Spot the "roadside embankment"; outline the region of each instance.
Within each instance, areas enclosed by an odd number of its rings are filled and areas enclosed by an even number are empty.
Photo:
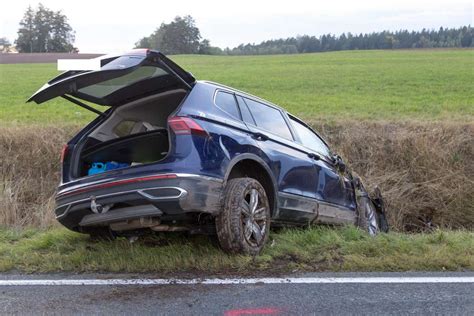
[[[473,229],[474,222],[474,123],[430,122],[408,122],[400,123],[344,121],[329,122],[323,121],[312,121],[313,125],[328,141],[333,149],[344,158],[352,170],[361,176],[369,187],[379,186],[387,200],[389,221],[392,228],[398,231],[420,231],[436,227],[455,229],[460,228]],[[16,126],[0,127],[0,226],[15,227],[48,227],[54,224],[52,196],[59,180],[59,158],[61,147],[80,127],[75,125],[55,126],[37,126]]]

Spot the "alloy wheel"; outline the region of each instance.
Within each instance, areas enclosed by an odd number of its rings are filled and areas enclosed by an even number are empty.
[[[251,189],[246,191],[241,204],[241,218],[244,236],[246,241],[251,245],[256,246],[260,245],[264,239],[266,230],[267,220],[266,213],[267,211],[266,204],[262,203],[262,197],[258,190],[254,188],[249,188]]]
[[[377,234],[379,230],[377,219],[377,215],[373,205],[370,201],[369,203],[366,203],[366,213],[367,223],[368,233],[372,236],[378,235]]]

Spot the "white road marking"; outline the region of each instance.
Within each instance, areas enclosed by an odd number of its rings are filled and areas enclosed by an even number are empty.
[[[333,284],[356,283],[371,283],[386,284],[409,283],[474,283],[474,277],[337,277],[331,278],[304,277],[300,278],[237,278],[221,279],[217,278],[207,279],[47,279],[37,280],[33,279],[25,280],[0,280],[0,286],[91,286],[96,285],[100,286],[121,285],[209,285],[270,284]]]

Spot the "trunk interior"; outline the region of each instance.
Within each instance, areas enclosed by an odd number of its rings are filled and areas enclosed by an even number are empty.
[[[101,125],[94,129],[78,147],[79,151],[74,176],[82,177],[115,169],[128,167],[136,165],[161,161],[166,156],[169,150],[169,141],[167,127],[167,119],[180,105],[186,95],[186,91],[179,89],[165,92],[118,107]]]

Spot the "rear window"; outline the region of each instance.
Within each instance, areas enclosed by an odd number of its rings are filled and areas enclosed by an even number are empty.
[[[141,56],[125,55],[127,56],[120,56],[117,58],[115,58],[110,61],[110,59],[105,58],[101,60],[102,65],[101,70],[122,69],[136,66],[140,64],[143,60],[145,58]]]
[[[115,92],[123,88],[132,84],[137,83],[143,80],[153,78],[160,77],[168,74],[163,69],[153,66],[141,66],[135,70],[123,76],[108,80],[92,85],[83,88],[78,90],[78,92],[86,94],[92,96],[96,98],[102,98]],[[107,64],[103,69],[108,66]]]
[[[223,110],[234,117],[240,120],[240,114],[237,105],[236,100],[233,94],[221,91],[218,91],[216,95],[215,102],[216,105]]]
[[[266,105],[262,103],[258,102],[245,98],[243,98],[247,105],[252,115],[255,120],[257,126],[270,132],[281,137],[291,140],[294,140],[288,126],[281,112],[277,109]]]

